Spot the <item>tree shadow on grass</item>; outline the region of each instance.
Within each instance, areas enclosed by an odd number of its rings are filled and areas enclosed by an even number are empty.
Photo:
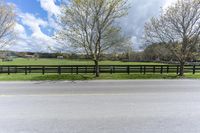
[[[31,78],[31,80],[36,81],[44,80],[48,81],[48,80],[52,81],[50,80],[55,81],[68,80],[72,81],[79,80],[92,80],[94,77],[91,75],[82,75],[68,74],[58,75],[54,74],[56,75],[45,75],[35,76]]]
[[[146,79],[144,80],[153,79],[185,79],[189,77],[185,76],[187,77],[181,77],[175,74],[129,74],[131,75],[125,74],[103,74],[99,77],[97,79],[94,75],[90,74],[67,74],[59,75],[55,74],[50,75],[51,74],[47,75],[40,75],[31,77],[31,80],[34,81],[58,81],[67,80],[72,81],[81,80],[85,81],[86,80],[103,80],[101,79],[110,80],[127,80]]]
[[[173,74],[128,74],[130,75],[124,74],[119,75],[107,76],[110,77],[112,80],[112,78],[115,79],[134,79],[132,80],[136,79],[134,80],[138,79],[142,79],[140,80],[145,79],[177,79],[179,78],[178,75],[173,75],[175,74],[171,75]]]

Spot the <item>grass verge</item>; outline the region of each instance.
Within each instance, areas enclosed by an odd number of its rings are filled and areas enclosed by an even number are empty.
[[[32,81],[49,80],[128,80],[145,79],[200,79],[200,74],[194,74],[196,75],[189,74],[185,74],[185,76],[184,77],[180,77],[175,74],[145,74],[147,75],[141,74],[129,74],[131,75],[125,74],[101,74],[101,76],[97,78],[93,75],[91,74],[77,74],[79,75],[71,74],[65,74],[61,75],[53,74],[48,74],[44,75],[38,74],[32,74],[28,75],[20,74],[13,74],[9,75],[5,74],[0,74],[0,81]]]

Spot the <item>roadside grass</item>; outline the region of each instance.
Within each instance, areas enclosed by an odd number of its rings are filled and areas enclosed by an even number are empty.
[[[17,58],[14,58],[14,60],[9,62],[4,62],[0,61],[0,65],[94,65],[94,62],[89,60],[77,60],[61,59],[40,59],[34,60],[36,59]],[[113,61],[100,61],[99,65],[162,65],[161,63],[145,62],[129,62]]]
[[[38,74],[27,74],[29,75],[21,74],[13,74],[9,75],[5,74],[0,74],[0,81],[30,81],[55,80],[125,80],[146,79],[200,79],[200,73],[198,73],[194,75],[190,73],[186,73],[184,77],[180,77],[175,74],[153,74],[149,73],[145,74],[129,74],[125,73],[123,74],[101,74],[101,76],[97,78],[92,74],[77,74],[79,75],[73,74],[64,74],[60,75],[56,74],[44,74],[46,75]],[[15,58],[14,61],[8,62],[4,62],[0,61],[0,65],[94,65],[93,61],[87,60],[78,60],[58,59],[39,59],[35,60],[35,59]],[[130,62],[110,61],[102,61],[101,60],[100,65],[165,65],[160,63],[146,62]]]
[[[0,74],[0,81],[38,81],[53,80],[57,81],[62,80],[73,80],[71,81],[78,80],[127,80],[146,79],[184,79],[200,79],[200,74],[194,74],[196,75],[190,74],[185,74],[185,76],[184,77],[180,77],[175,74],[137,74],[129,74],[131,75],[125,74],[101,74],[101,76],[97,78],[92,74],[77,74],[79,75],[73,74],[65,74],[61,75],[55,74],[48,74],[44,75],[38,74],[30,74],[26,75],[22,74],[13,74],[9,75],[5,74]]]

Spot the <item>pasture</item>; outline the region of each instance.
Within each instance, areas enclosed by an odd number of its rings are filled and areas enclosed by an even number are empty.
[[[160,68],[157,70],[156,68],[156,73],[148,73],[148,66],[147,68],[147,72],[146,74],[140,73],[129,73],[131,74],[123,73],[111,73],[113,74],[107,73],[103,73],[97,78],[92,74],[87,73],[73,74],[66,74],[64,73],[61,75],[54,73],[45,73],[45,75],[42,74],[42,72],[36,73],[29,73],[25,76],[24,72],[20,73],[12,73],[9,75],[5,73],[1,73],[0,76],[0,81],[16,81],[20,80],[22,81],[27,80],[29,81],[34,80],[32,81],[39,80],[103,80],[103,79],[107,80],[112,79],[117,80],[121,80],[132,79],[130,80],[137,79],[180,79],[178,78],[200,79],[200,73],[192,74],[191,68],[189,71],[184,77],[179,77],[175,72],[171,73],[166,73],[164,68],[163,70],[163,74],[160,73]],[[94,65],[93,61],[87,60],[79,60],[59,59],[36,59],[16,58],[12,61],[8,62],[4,62],[0,61],[0,65],[23,65],[72,65]],[[102,65],[165,65],[165,64],[150,62],[131,62],[111,61],[100,61],[99,64]],[[12,70],[12,68],[9,69]],[[172,70],[175,71],[175,70],[176,69]]]
[[[90,60],[77,60],[61,59],[34,59],[18,58],[14,58],[14,60],[9,62],[4,62],[0,61],[0,65],[94,65],[94,62]],[[146,62],[129,62],[113,61],[100,61],[99,64],[102,65],[161,65],[160,63]]]

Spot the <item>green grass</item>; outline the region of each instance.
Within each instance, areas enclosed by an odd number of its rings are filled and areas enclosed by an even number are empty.
[[[102,79],[109,80],[109,79],[116,80],[124,80],[128,79],[132,80],[137,79],[178,79],[182,78],[193,79],[200,79],[200,74],[193,75],[191,74],[187,74],[183,77],[180,77],[175,74],[144,74],[133,74],[127,75],[129,74],[101,74],[101,76],[97,78],[92,74],[77,74],[79,75],[72,74],[74,75],[68,74],[59,75],[57,74],[48,74],[44,75],[40,74],[30,74],[26,75],[22,74],[13,74],[9,75],[5,74],[0,74],[0,81],[28,81],[47,80],[104,80]],[[39,60],[32,59],[16,58],[18,59],[14,59],[14,61],[10,62],[1,62],[0,60],[0,65],[91,65],[95,64],[91,61],[85,60],[71,60],[51,59],[37,59]],[[100,65],[162,65],[158,63],[152,63],[146,62],[140,63],[142,62],[129,62],[111,61],[102,61],[101,60]]]
[[[14,61],[8,62],[4,62],[0,61],[0,65],[93,65],[94,63],[93,61],[87,60],[74,60],[62,59],[64,60],[60,59],[36,59],[38,60],[32,59],[31,59],[18,58],[14,59]],[[129,62],[113,61],[102,61],[101,60],[100,65],[160,65],[160,63],[143,62]]]
[[[0,81],[32,81],[49,80],[127,80],[146,79],[200,79],[200,74],[193,75],[191,74],[187,74],[183,77],[180,77],[175,74],[145,74],[147,75],[141,74],[129,74],[131,75],[125,74],[101,74],[101,76],[97,78],[92,74],[77,74],[79,75],[73,74],[65,74],[61,75],[55,74],[48,74],[44,75],[38,74],[31,74],[27,75],[21,74],[13,74],[9,75],[5,74],[0,74]]]

